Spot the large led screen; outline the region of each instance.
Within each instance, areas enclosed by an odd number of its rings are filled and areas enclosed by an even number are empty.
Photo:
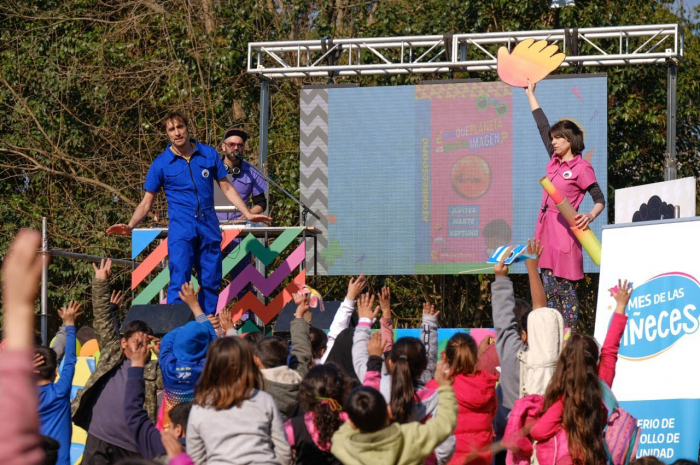
[[[323,218],[311,223],[320,230],[316,252],[308,242],[309,272],[313,272],[312,262],[316,257],[319,275],[485,273],[491,268],[485,263],[492,250],[503,244],[523,243],[534,234],[543,196],[539,182],[549,160],[523,89],[512,88],[500,82],[457,82],[414,86],[304,88],[301,95],[301,196],[303,201]],[[607,79],[603,76],[546,79],[537,85],[536,95],[551,124],[563,118],[573,119],[585,132],[584,158],[593,165],[601,190],[607,194]],[[591,226],[598,237],[608,214],[606,209]],[[584,252],[584,268],[587,273],[598,269]],[[588,194],[579,211],[588,212],[594,206]]]

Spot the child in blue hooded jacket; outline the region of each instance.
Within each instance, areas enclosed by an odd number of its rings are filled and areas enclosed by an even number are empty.
[[[193,289],[192,283],[184,283],[179,294],[180,299],[188,305],[195,317],[194,321],[171,331],[163,337],[160,345],[159,362],[163,377],[163,406],[158,419],[158,429],[169,423],[168,413],[173,406],[185,402],[190,402],[194,400],[194,390],[205,363],[205,359],[209,343],[217,338],[214,327],[202,310],[198,302],[197,293]]]

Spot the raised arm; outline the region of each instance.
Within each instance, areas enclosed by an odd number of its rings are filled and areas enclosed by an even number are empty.
[[[599,376],[607,385],[611,387],[615,376],[620,342],[627,322],[627,317],[625,313],[626,308],[633,290],[631,284],[626,280],[623,282],[619,279],[617,288],[611,289],[617,305],[600,354],[599,371]]]
[[[371,335],[369,340],[367,343],[367,349],[368,353],[367,370],[362,381],[364,386],[372,387],[377,390],[380,391],[381,375],[383,361],[381,357],[384,347],[380,332],[376,332]]]
[[[119,330],[116,324],[111,311],[110,302],[109,284],[108,279],[111,269],[111,259],[103,260],[98,268],[93,262],[93,266],[95,273],[92,288],[94,327],[97,334],[98,344],[103,351],[109,345],[120,343]]]
[[[528,259],[525,263],[527,269],[532,300],[532,308],[535,309],[542,308],[547,306],[547,301],[546,296],[538,268],[539,261],[544,249],[538,239],[528,240],[528,255],[536,255],[536,259]]]
[[[131,349],[128,354],[133,366],[128,368],[126,386],[123,402],[124,413],[127,426],[136,443],[137,447],[144,458],[151,459],[166,454],[166,450],[161,441],[161,436],[143,407],[145,396],[145,382],[143,378],[144,367],[150,358],[150,346],[147,335],[140,335],[135,342],[130,340]]]
[[[550,126],[548,121],[535,96],[535,84],[530,83],[528,79],[528,88],[526,89],[526,93],[532,112],[534,118],[541,136],[542,141],[550,157],[554,154],[554,150],[551,139],[550,130]]]
[[[421,328],[421,339],[426,348],[428,364],[426,369],[421,376],[421,379],[425,384],[434,378],[438,356],[438,335],[437,335],[439,311],[436,311],[434,305],[427,303],[423,303],[423,316]]]
[[[355,372],[359,380],[364,380],[366,374],[369,355],[367,345],[370,338],[372,322],[379,313],[381,307],[377,306],[373,311],[375,301],[375,297],[365,294],[359,297],[357,309],[359,318],[359,323],[355,329],[353,337],[352,356],[352,361]]]
[[[324,364],[329,355],[337,337],[340,333],[350,325],[350,321],[355,308],[356,299],[366,285],[366,279],[362,273],[357,279],[351,278],[348,285],[348,290],[345,298],[335,315],[327,335],[328,338],[327,347],[321,359]]]
[[[507,409],[512,409],[515,401],[519,398],[519,367],[518,352],[526,347],[520,337],[515,311],[515,298],[513,284],[508,275],[508,266],[503,263],[499,263],[494,266],[495,280],[491,285],[492,297],[492,315],[497,336],[496,341],[496,349],[501,365],[500,385],[503,395],[503,404]],[[505,256],[509,255],[508,251]]]
[[[128,235],[144,219],[151,209],[154,203],[156,194],[154,192],[146,191],[142,200],[135,210],[128,224],[116,224],[107,229],[107,235]]]
[[[296,292],[293,296],[294,301],[297,305],[297,309],[295,313],[295,318],[290,325],[290,330],[292,346],[289,367],[297,372],[303,378],[308,373],[312,359],[309,334],[309,325],[304,317],[305,313],[310,309],[308,295],[303,295]]]
[[[34,340],[34,316],[35,303],[42,266],[42,256],[37,253],[41,243],[41,235],[36,231],[23,230],[18,233],[5,257],[2,268],[3,327],[4,349],[0,356],[0,408],[3,420],[0,424],[0,436],[2,443],[0,450],[0,463],[7,465],[32,465],[44,463],[44,454],[39,433],[39,423],[37,413],[37,394],[32,362],[32,356]]]
[[[384,352],[391,351],[393,347],[394,337],[392,324],[391,301],[390,303],[391,293],[388,286],[384,286],[379,295],[379,301],[382,314],[380,319],[381,337]]]
[[[55,384],[55,388],[59,396],[68,396],[71,390],[75,367],[77,361],[76,352],[76,334],[75,321],[78,316],[83,314],[80,311],[81,305],[72,300],[67,307],[62,307],[58,312],[65,325],[66,335],[66,343],[63,367],[59,379]]]

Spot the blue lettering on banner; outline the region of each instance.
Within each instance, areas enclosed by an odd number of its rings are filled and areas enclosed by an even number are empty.
[[[470,206],[468,205],[463,206],[448,206],[448,216],[464,216],[479,215],[479,206],[477,205]]]
[[[476,227],[479,226],[479,217],[450,217],[448,224],[450,226],[472,226]]]
[[[642,429],[637,453],[637,457],[652,455],[667,463],[671,463],[679,459],[687,459],[696,460],[700,438],[700,422],[696,421],[700,413],[700,399],[668,399],[659,400],[620,401],[620,406],[626,410],[638,420],[637,426]]]
[[[453,238],[462,238],[479,237],[479,233],[480,233],[479,229],[450,229],[448,235]]]
[[[700,283],[693,277],[687,274],[674,272],[656,276],[634,290],[627,308],[628,321],[619,352],[620,356],[629,359],[645,359],[653,357],[667,350],[684,336],[696,332],[700,327]]]

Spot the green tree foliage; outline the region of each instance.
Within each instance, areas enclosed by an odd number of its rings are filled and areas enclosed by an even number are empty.
[[[50,247],[127,259],[131,243],[125,238],[106,237],[104,231],[110,224],[127,221],[142,195],[143,179],[152,160],[162,151],[166,142],[158,123],[167,112],[178,109],[188,115],[196,139],[218,146],[224,128],[235,124],[252,133],[249,150],[252,156],[258,149],[259,87],[256,78],[246,73],[247,43],[253,41],[458,33],[645,24],[680,23],[685,30],[686,56],[678,71],[678,140],[680,175],[697,175],[699,110],[692,102],[700,100],[697,26],[672,14],[667,2],[640,0],[578,0],[575,7],[552,11],[547,0],[426,0],[419,2],[400,0],[4,0],[0,1],[0,190],[3,200],[0,254],[4,254],[14,233],[21,227],[40,227],[42,215],[49,218]],[[666,114],[666,66],[585,69],[584,72],[609,72],[609,206],[616,188],[663,180]],[[395,297],[397,326],[415,326],[421,301],[430,300],[442,309],[442,326],[490,326],[489,276],[399,276],[369,279],[374,291],[382,284],[390,285]],[[268,172],[291,192],[299,192],[299,90],[306,84],[325,83],[327,79],[291,79],[272,82]],[[50,306],[54,309],[73,297],[89,302],[90,265],[56,258],[50,266]],[[287,198],[274,194],[270,210],[280,226],[298,224],[298,208]],[[363,86],[415,84],[425,79],[443,79],[447,76],[408,75],[354,78]],[[580,285],[585,326],[591,327],[597,276],[589,276]],[[346,278],[318,278],[317,286],[332,298],[343,298]],[[116,269],[117,285],[129,290],[129,269]],[[523,277],[515,277],[517,293],[525,296],[527,284]],[[166,212],[162,195],[153,211],[162,219]],[[484,80],[497,79],[493,72],[478,74]],[[454,77],[477,77],[456,71]]]

